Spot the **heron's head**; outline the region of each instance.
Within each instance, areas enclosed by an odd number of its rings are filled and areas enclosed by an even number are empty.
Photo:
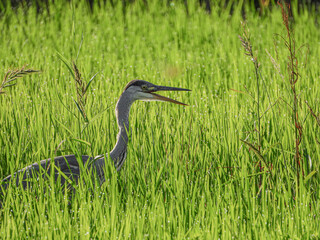
[[[188,105],[183,103],[182,103],[172,99],[157,94],[154,92],[163,91],[190,91],[192,90],[182,88],[172,87],[163,86],[155,85],[149,82],[142,80],[131,80],[126,86],[124,90],[124,92],[128,93],[134,100],[151,101],[165,101],[177,104],[184,105]]]

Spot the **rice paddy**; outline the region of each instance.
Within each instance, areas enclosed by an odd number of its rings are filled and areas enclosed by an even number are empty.
[[[126,162],[119,173],[109,161],[105,170],[105,183],[100,186],[85,175],[73,195],[53,182],[36,179],[38,187],[26,190],[11,185],[2,197],[2,208],[0,212],[0,239],[30,238],[65,239],[225,239],[316,239],[320,238],[319,169],[319,102],[320,90],[317,86],[320,76],[319,60],[320,50],[319,14],[305,10],[298,11],[293,3],[294,31],[299,78],[295,85],[298,102],[295,110],[287,65],[289,52],[282,38],[288,39],[279,5],[262,15],[250,10],[246,12],[246,26],[249,31],[253,54],[259,63],[258,73],[260,90],[258,95],[255,68],[251,58],[246,55],[238,35],[243,36],[241,8],[235,5],[232,13],[213,4],[211,15],[199,7],[197,1],[189,3],[188,15],[182,2],[150,1],[147,8],[141,0],[128,5],[124,11],[121,3],[96,5],[91,12],[85,2],[71,2],[54,1],[49,10],[38,14],[36,7],[11,9],[3,7],[0,17],[0,73],[2,77],[10,69],[32,69],[41,71],[16,79],[16,85],[2,89],[6,92],[0,95],[0,171],[1,179],[28,165],[48,158],[75,153],[94,156],[111,151],[115,143],[118,130],[114,110],[116,102],[128,81],[142,79],[158,85],[188,88],[192,92],[178,92],[161,94],[188,104],[183,106],[159,102],[135,102],[130,111],[131,132]],[[85,105],[86,122],[77,107],[77,92],[75,82],[67,66],[74,60],[86,84],[96,74],[88,89]],[[296,134],[295,115],[302,127],[301,141],[298,147],[300,168],[296,160]]]

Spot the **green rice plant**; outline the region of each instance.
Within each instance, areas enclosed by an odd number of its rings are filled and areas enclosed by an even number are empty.
[[[82,148],[83,145],[91,146],[90,143],[82,139],[83,134],[84,130],[88,127],[89,121],[86,111],[86,102],[89,88],[97,73],[87,82],[84,80],[78,68],[73,61],[71,65],[59,52],[58,55],[59,59],[65,64],[70,74],[74,80],[75,84],[76,96],[77,100],[73,100],[79,113],[78,116],[68,109],[64,103],[59,99],[62,104],[69,112],[73,114],[76,119],[77,117],[78,123],[78,132],[74,133],[60,122],[59,124],[63,126],[70,134],[69,140],[74,141],[78,143],[80,147],[80,152],[79,156],[81,156]],[[67,139],[63,139],[59,144],[55,151],[56,152]],[[99,116],[100,112],[95,118]],[[79,53],[81,46],[80,44]]]
[[[286,78],[282,80],[265,50],[272,53],[281,73],[285,77],[286,67],[281,61],[287,58],[287,49],[281,47],[279,38],[274,46],[273,35],[284,27],[280,7],[275,7],[263,16],[248,10],[245,17],[250,25],[250,35],[260,64],[260,132],[262,145],[260,151],[266,163],[262,162],[263,172],[257,171],[257,156],[252,148],[239,140],[245,140],[257,149],[257,135],[252,133],[258,107],[249,95],[235,93],[231,88],[254,93],[257,85],[252,63],[245,58],[238,37],[241,27],[239,23],[242,19],[241,6],[235,7],[231,14],[211,1],[211,14],[207,14],[197,1],[188,1],[188,16],[184,1],[174,1],[167,5],[167,1],[148,1],[148,10],[141,0],[126,5],[125,18],[121,2],[93,3],[92,11],[83,1],[69,3],[57,0],[49,5],[51,13],[38,14],[35,6],[25,9],[7,9],[0,19],[0,52],[0,63],[4,70],[27,62],[43,72],[33,75],[34,82],[20,81],[10,93],[0,99],[0,176],[3,178],[32,163],[55,156],[74,153],[94,156],[111,151],[118,131],[113,108],[125,85],[132,79],[144,79],[155,84],[186,87],[194,91],[186,94],[170,93],[169,97],[188,103],[189,107],[175,107],[165,103],[141,102],[132,105],[130,115],[131,132],[126,161],[122,170],[118,173],[111,162],[107,160],[104,185],[96,184],[90,173],[85,173],[73,194],[51,180],[34,179],[38,186],[26,192],[15,186],[9,187],[4,197],[3,207],[0,211],[0,239],[30,238],[67,239],[245,239],[319,239],[320,207],[319,147],[315,140],[318,134],[306,104],[302,104],[299,118],[303,124],[303,138],[299,147],[306,177],[300,176],[300,185],[294,200],[292,192],[296,187],[296,162],[288,161],[296,156],[293,147],[295,135],[291,111],[285,102],[292,103],[290,86]],[[315,11],[293,9],[295,16],[295,42],[309,42],[308,65],[300,64],[299,73],[305,78],[296,85],[300,99],[307,100],[316,114],[320,91],[316,86],[320,74],[318,64],[320,34],[315,23],[318,16]],[[88,121],[87,125],[74,100],[78,102],[74,79],[69,69],[57,55],[57,51],[67,59],[74,59],[85,86],[95,73],[99,73],[86,92],[85,111]],[[260,179],[262,188],[258,195],[256,186]],[[80,139],[91,145],[82,144],[72,139]],[[67,62],[72,72],[72,63]],[[276,49],[275,54],[268,49]]]
[[[76,85],[77,95],[77,101],[75,101],[75,103],[83,118],[85,122],[88,122],[87,115],[86,117],[85,107],[87,95],[86,94],[88,89],[87,87],[90,83],[86,86],[85,82],[84,82],[78,69],[74,62],[73,61],[72,65],[74,73],[75,87]]]
[[[312,107],[311,107],[307,101],[304,103],[306,103],[312,116],[316,121],[318,127],[320,127],[320,115],[316,113]],[[317,136],[316,135],[315,141],[319,144],[320,144],[320,142]]]

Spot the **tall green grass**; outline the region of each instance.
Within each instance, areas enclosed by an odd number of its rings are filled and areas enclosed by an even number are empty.
[[[319,238],[319,146],[316,139],[319,135],[317,124],[310,114],[306,101],[318,112],[319,94],[317,83],[319,76],[320,35],[314,13],[305,11],[295,15],[295,40],[298,45],[309,44],[309,51],[305,62],[306,48],[301,51],[300,79],[296,86],[300,98],[299,117],[303,125],[303,137],[300,147],[305,175],[299,175],[300,183],[298,190],[295,161],[295,133],[292,123],[292,112],[285,100],[292,99],[289,83],[283,80],[275,69],[266,50],[279,62],[281,74],[286,74],[287,50],[281,41],[274,45],[274,33],[287,34],[282,24],[281,10],[276,8],[262,17],[250,12],[246,16],[255,55],[259,57],[261,76],[260,80],[261,150],[266,162],[261,170],[256,166],[259,159],[240,139],[256,144],[256,104],[248,95],[239,92],[249,92],[256,96],[256,82],[253,64],[244,55],[238,36],[242,31],[240,10],[236,9],[232,15],[214,7],[210,16],[190,2],[188,17],[183,4],[173,3],[166,7],[160,2],[150,2],[147,10],[138,2],[129,6],[124,17],[121,4],[94,7],[93,14],[83,2],[66,4],[56,1],[47,12],[37,15],[35,8],[19,9],[15,12],[8,9],[0,19],[0,54],[1,72],[27,64],[31,68],[41,70],[41,74],[31,75],[0,96],[0,176],[4,177],[34,162],[59,155],[73,153],[94,156],[111,150],[116,140],[117,128],[114,112],[115,103],[127,82],[133,79],[144,79],[155,84],[182,87],[192,89],[191,93],[166,93],[171,97],[191,105],[183,107],[166,103],[138,102],[133,105],[130,114],[131,134],[126,162],[121,172],[116,172],[110,161],[106,168],[106,182],[100,187],[93,187],[92,179],[85,176],[72,197],[57,185],[39,180],[39,187],[25,191],[11,186],[6,193],[0,215],[0,238],[23,238],[140,239],[191,239],[306,238]],[[76,62],[83,79],[87,81],[98,72],[87,93],[86,106],[87,126],[73,101],[77,99],[74,80],[59,55]],[[91,144],[83,144],[71,139],[80,139]],[[49,183],[52,190],[43,194]],[[275,103],[269,112],[270,103]]]

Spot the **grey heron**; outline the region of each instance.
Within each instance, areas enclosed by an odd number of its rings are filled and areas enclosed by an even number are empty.
[[[93,158],[86,155],[80,156],[84,167],[87,162],[92,160],[92,164],[90,164],[89,168],[95,171],[100,181],[104,182],[104,168],[106,160],[110,157],[114,163],[115,168],[119,171],[123,165],[126,158],[127,152],[129,125],[129,113],[132,103],[137,100],[150,101],[165,101],[182,105],[187,105],[177,101],[157,94],[154,92],[163,91],[191,91],[188,89],[155,85],[149,82],[142,80],[133,80],[127,84],[117,102],[115,110],[119,131],[117,137],[117,141],[112,151],[108,154],[99,155]],[[79,164],[80,158],[78,158],[74,155],[67,155],[65,156],[60,156],[53,159],[45,159],[28,166],[3,179],[1,186],[6,189],[9,183],[13,178],[17,187],[22,182],[23,188],[27,188],[30,185],[28,180],[34,177],[38,178],[40,177],[45,178],[53,172],[55,176],[55,181],[60,178],[62,186],[68,181],[65,177],[73,179],[76,183],[80,177],[81,167]],[[55,168],[51,169],[52,165],[52,161],[54,161]]]

